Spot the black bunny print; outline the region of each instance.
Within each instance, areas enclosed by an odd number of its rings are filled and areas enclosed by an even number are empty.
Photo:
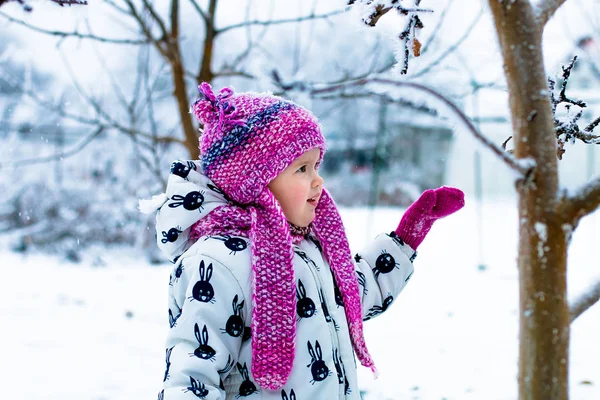
[[[195,379],[193,377],[189,376],[191,386],[189,386],[185,389],[182,390],[185,392],[192,392],[196,397],[200,399],[205,399],[207,395],[208,397],[209,392],[203,383],[199,382]]]
[[[182,262],[180,262],[175,270],[175,274],[172,284],[171,282],[171,286],[180,278],[184,270],[184,267]]]
[[[235,364],[235,362],[236,361],[232,360],[231,355],[228,355],[228,359],[226,364],[224,368],[217,371],[220,375],[223,374],[227,374],[232,369]]]
[[[388,295],[384,300],[382,306],[378,306],[376,305],[369,309],[367,316],[364,320],[368,320],[386,311],[391,304],[393,303],[394,299],[392,295],[388,293]]]
[[[237,305],[238,299],[238,295],[236,294],[233,299],[232,304],[233,313],[227,320],[225,329],[221,328],[222,333],[226,333],[233,337],[238,337],[242,335],[244,330],[244,322],[242,318],[242,310],[244,305],[244,301]]]
[[[250,381],[249,376],[248,370],[245,362],[243,366],[238,362],[237,365],[238,370],[244,379],[239,388],[239,392],[236,396],[236,398],[247,397],[253,394],[258,392],[258,391],[254,383]]]
[[[176,267],[174,277],[171,273],[169,280],[169,286],[173,286],[174,282],[175,284],[181,276],[184,270],[184,267],[181,261]]]
[[[242,238],[236,237],[232,237],[229,235],[222,235],[218,236],[208,236],[205,240],[211,239],[210,238],[218,240],[223,241],[225,245],[230,251],[229,255],[234,254],[234,256],[237,252],[245,250],[248,246],[248,242]]]
[[[243,335],[242,338],[242,342],[244,342],[250,339],[251,337],[251,328],[249,327],[244,327]]]
[[[232,369],[235,364],[235,360],[232,360],[231,355],[228,355],[228,359],[226,364],[224,368],[217,371],[220,376],[227,373]],[[221,377],[220,378],[220,380],[219,385],[220,389],[225,390],[224,383]]]
[[[162,230],[162,234],[163,238],[161,239],[161,243],[165,244],[169,242],[175,242],[178,238],[182,231],[181,227],[177,226],[177,227],[172,228],[167,232]]]
[[[304,286],[301,280],[298,280],[297,293],[297,301],[296,305],[297,313],[300,319],[305,318],[309,318],[313,316],[316,312],[316,307],[314,301],[306,296],[306,291]]]
[[[282,400],[296,400],[296,396],[294,391],[295,390],[291,389],[289,399],[285,390],[282,390],[281,395],[282,396]]]
[[[357,253],[356,255],[355,253],[354,259],[356,263],[358,263],[363,259],[362,256],[361,256]]]
[[[331,316],[328,310],[328,308],[324,299],[324,296],[322,292],[322,288],[319,291],[319,297],[321,305],[321,307],[323,310],[324,315],[325,319],[328,323],[333,323],[334,325],[335,330],[338,331],[339,327],[336,322]]]
[[[296,249],[293,251],[308,265],[312,266],[316,271],[320,271],[320,267],[304,252],[302,250]]]
[[[378,278],[380,273],[385,274],[391,272],[394,268],[398,268],[399,264],[395,261],[394,257],[385,250],[382,250],[382,253],[378,257],[375,263],[376,265],[373,271],[375,273],[375,277]]]
[[[334,364],[336,368],[338,379],[339,384],[344,384],[344,390],[346,395],[349,395],[351,391],[348,380],[345,373],[345,369],[339,357],[338,350],[339,349],[335,349],[334,352]]]
[[[315,340],[315,346],[314,350],[309,340],[307,343],[309,355],[311,356],[311,362],[306,366],[311,368],[311,373],[313,378],[310,382],[314,385],[315,382],[319,382],[325,380],[331,373],[329,369],[323,360],[322,355],[322,351],[319,342]]]
[[[333,271],[331,271],[332,273],[332,279],[334,287],[334,295],[336,304],[339,308],[344,306],[342,295],[340,291],[339,287],[335,278],[335,276],[333,276]]]
[[[315,246],[319,251],[321,253],[323,253],[323,251],[322,247],[320,243],[317,239],[312,236],[309,235],[308,238]]]
[[[199,344],[198,348],[194,350],[194,353],[189,356],[195,356],[201,359],[213,361],[215,360],[216,351],[208,344],[209,338],[207,327],[205,324],[202,330],[202,335],[200,335],[199,325],[196,322],[194,328],[195,337]]]
[[[157,400],[164,400],[164,390],[165,389],[161,390],[158,394]]]
[[[214,192],[219,194],[223,196],[225,200],[229,202],[231,201],[230,199],[224,191],[218,187],[214,185],[209,183],[208,185],[207,183],[207,187]]]
[[[212,262],[206,268],[203,259],[199,266],[199,274],[200,280],[196,282],[192,290],[192,298],[189,300],[191,301],[195,300],[206,303],[215,303],[214,294],[214,290],[213,286],[209,282],[212,276],[213,270]]]
[[[356,272],[358,277],[358,281],[359,285],[363,288],[363,296],[367,294],[366,280],[366,276],[360,271],[357,270]]]
[[[404,241],[393,231],[386,235],[389,237],[398,245],[400,246],[404,246]]]
[[[192,169],[195,170],[197,169],[196,165],[194,162],[190,161],[185,162],[185,164],[181,161],[176,161],[171,164],[170,171],[170,173],[181,177],[187,180],[189,173]]]
[[[177,314],[174,314],[172,310],[169,307],[168,311],[169,317],[169,322],[170,328],[173,328],[175,326],[178,319],[181,315],[182,311],[176,304],[177,310],[178,308]]]
[[[163,382],[170,378],[169,371],[171,364],[170,359],[171,353],[173,349],[175,346],[172,347],[167,349],[166,350],[166,370],[165,370]]]
[[[199,212],[203,210],[202,204],[204,203],[204,191],[200,192],[196,191],[193,191],[188,193],[185,197],[180,195],[173,195],[171,199],[175,201],[169,204],[169,208],[176,208],[183,205],[184,209],[191,211],[199,209]]]

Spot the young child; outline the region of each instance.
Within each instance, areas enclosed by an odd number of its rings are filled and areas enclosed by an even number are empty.
[[[225,87],[217,96],[206,82],[199,86],[200,96],[191,110],[205,127],[200,139],[201,157],[199,161],[176,162],[172,164],[166,192],[160,199],[156,225],[158,245],[175,265],[169,281],[169,329],[166,346],[166,369],[160,399],[237,399],[242,398],[282,400],[360,399],[354,354],[364,366],[376,371],[364,341],[362,323],[385,311],[403,289],[412,275],[416,250],[435,221],[462,208],[465,199],[461,190],[445,187],[426,191],[405,213],[396,229],[388,234],[381,234],[364,250],[352,257],[339,213],[318,172],[325,150],[325,141],[316,118],[310,112],[294,103],[268,94],[236,93]]]

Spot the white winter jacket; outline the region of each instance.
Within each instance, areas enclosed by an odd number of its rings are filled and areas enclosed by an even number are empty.
[[[192,162],[173,163],[164,201],[157,215],[157,243],[175,264],[169,281],[168,311],[170,326],[166,342],[166,368],[159,400],[196,399],[311,400],[360,399],[354,355],[341,298],[329,266],[315,237],[310,236],[295,247],[294,270],[297,283],[297,310],[296,353],[291,374],[283,389],[273,392],[258,387],[253,381],[251,366],[252,353],[250,328],[252,315],[251,268],[250,242],[248,238],[225,235],[203,237],[192,244],[188,239],[189,229],[192,224],[226,201],[218,189],[204,176],[196,171],[196,164]],[[363,319],[367,320],[385,311],[403,289],[412,275],[415,252],[392,233],[379,235],[371,244],[355,256],[356,273],[362,292]]]

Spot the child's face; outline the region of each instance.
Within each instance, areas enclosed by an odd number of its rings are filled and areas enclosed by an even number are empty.
[[[267,185],[280,204],[288,221],[297,226],[302,227],[306,227],[312,222],[315,217],[315,210],[318,204],[322,189],[323,179],[319,176],[318,171],[320,155],[320,149],[313,148],[299,157],[289,166]]]

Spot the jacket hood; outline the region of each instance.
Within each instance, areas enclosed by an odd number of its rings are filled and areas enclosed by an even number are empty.
[[[217,207],[229,204],[225,195],[211,180],[201,173],[200,161],[176,161],[171,164],[171,168],[165,192],[155,196],[150,200],[139,200],[139,209],[147,214],[157,211],[156,220],[156,238],[158,247],[173,264],[194,242],[189,237],[192,225],[206,216]]]

